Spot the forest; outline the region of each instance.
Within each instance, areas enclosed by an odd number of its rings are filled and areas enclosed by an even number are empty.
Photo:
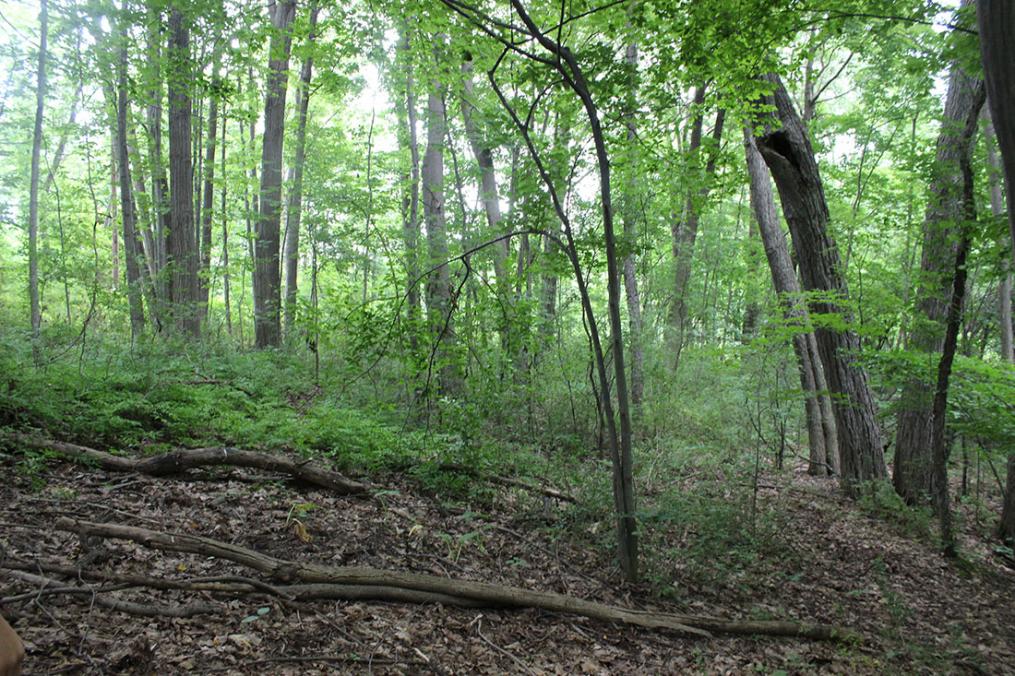
[[[1012,315],[1015,217],[1015,2],[1001,0],[0,0],[0,673],[765,673],[1015,673],[1015,356]]]

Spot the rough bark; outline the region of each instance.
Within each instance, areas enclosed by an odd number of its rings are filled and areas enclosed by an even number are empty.
[[[1001,518],[998,529],[998,535],[1002,541],[1015,548],[1015,454],[1008,456],[1007,465],[1006,492],[1005,492]]]
[[[171,207],[169,201],[170,194],[162,152],[162,103],[160,35],[158,16],[153,14],[148,21],[148,52],[149,66],[153,71],[150,76],[151,86],[148,92],[149,102],[146,111],[146,120],[148,128],[148,158],[151,169],[152,193],[152,204],[156,216],[153,241],[154,279],[156,296],[160,305],[169,298],[169,281],[165,273],[168,253],[167,239],[171,228]],[[161,306],[156,315],[162,317]]]
[[[963,182],[960,163],[971,151],[969,140],[962,133],[970,118],[975,120],[983,103],[982,85],[955,66],[952,70],[937,147],[923,231],[920,282],[917,287],[915,319],[908,333],[907,349],[924,353],[928,361],[940,352],[944,335],[943,323],[949,308],[953,267],[957,249],[956,234],[964,217]],[[933,391],[925,379],[913,378],[904,385],[899,399],[893,480],[896,492],[909,503],[916,504],[929,498],[931,475],[931,422]]]
[[[303,192],[304,167],[306,152],[306,134],[313,67],[312,49],[315,38],[315,32],[319,11],[318,2],[312,2],[310,9],[310,29],[307,39],[306,48],[307,52],[301,68],[294,158],[293,179],[287,213],[286,236],[284,246],[285,274],[285,290],[284,326],[287,337],[292,335],[295,323],[298,288],[299,245]]]
[[[32,147],[29,204],[29,275],[30,319],[34,360],[38,362],[40,358],[40,349],[41,311],[39,293],[38,252],[40,162],[45,101],[47,81],[46,70],[48,31],[48,0],[41,0],[39,17],[40,25],[40,38],[37,68],[36,105]]]
[[[281,343],[280,233],[282,176],[282,159],[285,109],[291,41],[291,24],[295,14],[295,0],[274,3],[271,17],[273,29],[269,45],[269,71],[264,110],[264,127],[261,162],[260,209],[255,230],[255,264],[253,278],[255,335],[256,348],[277,347]]]
[[[809,343],[814,331],[803,299],[783,232],[780,226],[767,168],[749,130],[744,130],[747,168],[750,184],[750,199],[768,263],[775,291],[779,298],[785,320],[795,331],[792,342],[797,359],[802,389],[805,396],[805,409],[809,446],[809,473],[815,475],[827,475],[835,449],[827,449],[825,425],[815,371],[821,367],[813,362],[816,357],[811,351]],[[835,421],[828,421],[833,427]]]
[[[999,350],[1003,360],[1015,364],[1015,347],[1013,343],[1012,299],[1013,283],[1012,262],[1007,260],[1002,263],[1004,271],[998,289]],[[991,214],[996,218],[1003,218],[1006,214],[1002,190],[1003,170],[995,148],[996,138],[991,121],[988,114],[984,132],[990,169],[989,173]]]
[[[402,230],[407,287],[406,292],[407,306],[406,315],[409,327],[409,337],[411,350],[414,355],[418,344],[417,332],[422,310],[418,281],[420,273],[419,254],[420,225],[419,214],[420,186],[420,158],[417,134],[418,117],[413,64],[408,35],[403,28],[397,51],[398,66],[395,71],[395,78],[402,78],[400,82],[402,89],[396,99],[396,109],[400,121],[398,134],[400,145],[409,152],[409,166],[403,177],[403,215]]]
[[[211,261],[213,218],[215,155],[218,132],[219,90],[221,83],[218,74],[221,48],[216,46],[212,67],[213,73],[210,90],[208,94],[209,102],[207,137],[203,167],[203,203],[201,211],[201,225],[200,250],[201,262],[200,285],[200,314],[202,321],[207,321],[209,314],[209,297],[211,281]]]
[[[977,0],[977,13],[979,40],[989,106],[1002,158],[1007,195],[1015,194],[1015,4],[1009,0]],[[1008,198],[1007,209],[1010,235],[1012,242],[1012,260],[1015,265],[1015,200]]]
[[[74,461],[97,466],[105,470],[115,472],[130,472],[152,476],[168,476],[182,474],[191,469],[216,466],[252,468],[270,472],[289,474],[293,479],[343,494],[358,494],[367,492],[369,486],[352,480],[330,470],[318,463],[271,454],[226,447],[180,449],[155,456],[136,458],[115,455],[80,445],[16,433],[11,436],[18,445],[52,452]]]
[[[461,392],[461,384],[453,353],[456,340],[453,317],[452,291],[449,266],[445,263],[448,259],[448,248],[445,218],[444,171],[444,153],[446,118],[444,99],[447,87],[434,80],[429,91],[426,116],[427,144],[422,165],[422,197],[430,263],[437,268],[429,277],[426,285],[428,320],[436,357],[442,365],[439,372],[439,384],[441,392],[453,396]]]
[[[193,214],[193,178],[191,132],[191,101],[189,89],[192,85],[189,22],[179,7],[174,6],[170,12],[168,49],[171,67],[168,82],[170,147],[171,219],[167,244],[167,265],[169,269],[169,290],[170,310],[176,331],[195,337],[199,336],[201,323],[198,310],[199,292],[198,272],[199,258],[196,243]]]
[[[336,567],[307,562],[283,560],[239,546],[203,537],[179,533],[166,533],[143,528],[91,522],[63,517],[55,523],[56,529],[85,536],[132,541],[154,549],[210,556],[240,564],[282,582],[296,581],[306,584],[350,586],[350,591],[371,591],[379,596],[361,593],[356,598],[380,598],[405,601],[456,603],[462,601],[472,608],[478,604],[495,607],[528,607],[654,629],[667,629],[687,636],[708,637],[713,633],[740,635],[764,635],[806,638],[817,640],[855,640],[851,632],[827,625],[778,621],[732,621],[714,617],[665,613],[628,609],[549,592],[534,591],[482,582],[459,580],[408,572],[400,572],[364,567]]]
[[[127,77],[128,57],[126,42],[127,36],[125,28],[120,35],[123,42],[119,51],[117,98],[116,101],[116,129],[115,138],[117,149],[117,162],[119,166],[119,181],[121,204],[121,214],[127,281],[127,291],[132,337],[137,338],[143,333],[145,324],[144,312],[142,302],[142,284],[140,263],[142,255],[141,245],[137,231],[137,210],[133,194],[128,146],[128,123],[129,111],[127,93],[128,81]]]
[[[773,92],[763,97],[761,103],[775,112],[764,113],[759,122],[765,128],[756,141],[776,183],[796,251],[805,290],[822,292],[824,297],[812,303],[812,314],[837,315],[848,325],[844,330],[828,325],[817,328],[816,337],[829,388],[834,397],[834,409],[841,464],[841,485],[847,495],[856,496],[862,482],[880,479],[886,476],[881,432],[876,417],[876,407],[865,370],[856,360],[860,345],[857,334],[849,328],[848,291],[837,249],[828,229],[830,217],[816,160],[805,129],[780,79],[775,74],[763,77],[773,88]]]

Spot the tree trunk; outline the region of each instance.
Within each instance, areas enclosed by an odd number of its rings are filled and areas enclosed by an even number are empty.
[[[930,488],[933,505],[939,519],[943,550],[947,556],[956,556],[956,542],[950,506],[950,491],[948,481],[948,463],[950,440],[946,433],[946,417],[950,377],[961,326],[963,301],[966,291],[967,271],[966,260],[970,249],[976,217],[973,175],[970,154],[965,150],[971,146],[980,109],[984,103],[985,88],[977,84],[974,105],[957,140],[963,150],[958,156],[960,168],[962,209],[959,215],[959,243],[954,257],[952,289],[946,316],[946,328],[937,374],[937,380],[930,421],[931,431],[930,445],[931,449],[932,471]]]
[[[127,289],[132,338],[136,339],[143,333],[145,322],[142,301],[142,286],[140,264],[141,254],[136,225],[136,206],[134,201],[129,158],[127,134],[129,112],[127,96],[128,76],[127,30],[123,27],[121,37],[123,43],[120,48],[118,71],[118,87],[116,103],[116,131],[115,136],[118,153],[119,180],[124,248],[127,278]]]
[[[977,0],[977,14],[981,53],[990,110],[1002,158],[1008,202],[1007,207],[1010,234],[1012,242],[1012,259],[1015,264],[1015,199],[1011,199],[1015,186],[1015,4],[1009,0]]]
[[[786,323],[797,330],[792,340],[794,351],[797,357],[802,388],[805,396],[805,408],[809,445],[809,458],[808,473],[824,477],[828,472],[831,456],[827,447],[824,421],[815,372],[821,364],[815,364],[810,345],[813,333],[808,311],[802,297],[783,232],[780,226],[767,168],[750,131],[744,129],[747,168],[750,182],[750,199],[768,262],[775,291],[779,297]]]
[[[292,186],[288,206],[286,235],[284,252],[286,290],[285,294],[284,325],[286,337],[293,335],[296,312],[298,285],[299,244],[302,208],[304,169],[306,146],[306,133],[313,64],[312,50],[319,11],[317,2],[313,1],[310,8],[310,31],[307,38],[307,52],[302,65],[300,79],[298,112]]]
[[[255,267],[253,276],[255,327],[255,347],[260,348],[280,346],[281,340],[280,303],[280,230],[284,120],[291,38],[290,27],[295,14],[295,0],[284,0],[273,5],[272,18],[273,31],[269,44],[269,71],[264,111],[264,128],[261,165],[260,210],[255,231]]]
[[[952,272],[956,253],[956,234],[964,215],[962,177],[960,163],[971,151],[969,140],[964,137],[963,130],[970,118],[975,120],[982,105],[982,86],[963,72],[958,66],[953,66],[935,158],[930,194],[924,225],[920,280],[916,293],[916,315],[909,332],[907,349],[924,353],[928,361],[941,350],[944,333],[942,324],[947,314],[950,300]],[[934,394],[925,379],[914,378],[904,385],[899,401],[893,481],[897,493],[911,505],[924,501],[930,496],[931,470],[931,419]]]
[[[998,530],[998,534],[1002,541],[1015,548],[1015,454],[1008,456],[1007,465],[1007,469],[1006,488],[1003,505],[1001,519]]]
[[[711,182],[715,174],[718,151],[724,124],[725,111],[720,109],[717,113],[712,133],[712,145],[708,150],[708,156],[698,189],[688,190],[681,219],[675,220],[672,230],[674,267],[674,294],[670,312],[670,348],[673,354],[674,368],[678,366],[681,353],[686,343],[686,332],[688,316],[687,288],[689,283],[695,242],[700,221],[700,213],[711,189]],[[703,130],[703,109],[705,94],[705,85],[700,85],[696,89],[693,104],[696,108],[692,124],[688,154],[693,157],[700,155]]]
[[[227,121],[225,103],[223,103],[222,128],[220,146],[221,177],[222,181],[220,195],[221,204],[220,211],[222,238],[222,259],[223,291],[226,326],[228,335],[232,336],[231,283],[229,260],[228,221],[227,204],[227,191],[228,183],[226,171],[226,155]]]
[[[1013,284],[1012,263],[1007,260],[1001,264],[1004,272],[998,287],[998,295],[999,299],[998,314],[1000,342],[999,349],[1003,360],[1015,364],[1015,352],[1013,346],[1012,297]],[[992,123],[988,113],[985,128],[986,144],[989,164],[990,200],[992,215],[996,218],[1001,218],[1006,215],[1001,185],[1003,170],[995,146],[996,139]]]
[[[36,104],[31,161],[29,208],[29,274],[30,318],[32,337],[33,358],[37,364],[41,357],[40,335],[41,327],[41,310],[39,292],[38,253],[40,163],[46,88],[46,69],[48,30],[48,0],[40,0],[40,39],[37,68]]]
[[[148,158],[151,169],[153,209],[155,213],[153,247],[155,294],[160,304],[164,304],[169,297],[169,281],[166,274],[168,251],[167,239],[171,228],[171,207],[169,201],[169,189],[162,152],[162,97],[160,64],[162,59],[159,46],[161,38],[159,16],[152,11],[153,16],[149,16],[148,54],[149,66],[154,71],[150,74],[152,85],[148,92],[149,102],[146,111],[146,120],[148,128]],[[160,307],[155,314],[161,318],[164,308]]]
[[[422,181],[424,216],[426,224],[430,264],[437,267],[427,280],[427,305],[431,337],[434,342],[436,359],[441,363],[439,384],[441,392],[453,396],[461,392],[461,384],[453,353],[456,340],[454,329],[452,295],[449,266],[445,264],[448,258],[448,247],[445,222],[444,169],[444,152],[446,116],[444,101],[446,87],[435,80],[429,93],[426,118],[427,136],[427,145],[422,164]]]
[[[196,337],[200,335],[201,320],[198,310],[199,293],[198,270],[199,259],[197,250],[193,216],[193,169],[191,155],[191,103],[189,88],[192,84],[189,21],[178,6],[170,10],[169,27],[169,55],[171,64],[169,82],[169,109],[171,201],[171,225],[168,236],[167,264],[170,268],[169,283],[169,296],[174,326],[178,332]]]
[[[627,179],[625,183],[621,213],[624,238],[629,251],[624,257],[622,270],[628,316],[629,338],[631,349],[631,401],[636,413],[640,408],[644,390],[641,301],[638,287],[636,246],[638,238],[638,213],[637,196],[639,192],[638,177],[638,144],[636,127],[638,50],[637,44],[632,43],[627,46],[625,54],[625,65],[628,71],[628,91],[624,115],[628,158]]]
[[[769,75],[764,78],[773,88],[773,93],[763,97],[762,103],[775,110],[758,121],[766,128],[756,141],[777,185],[798,258],[804,286],[807,291],[821,291],[838,297],[837,301],[827,297],[812,304],[814,313],[839,315],[848,323],[852,320],[848,310],[848,289],[841,271],[840,257],[828,230],[829,214],[822,183],[812,148],[800,118],[778,76]],[[841,463],[841,485],[847,495],[856,496],[862,482],[880,479],[886,477],[881,432],[876,417],[876,408],[865,370],[855,360],[860,345],[857,334],[850,329],[840,330],[827,326],[816,329],[816,338],[829,387],[834,396],[834,408]]]
[[[402,90],[396,100],[396,108],[399,118],[399,141],[403,148],[409,151],[409,169],[404,176],[403,221],[402,225],[406,278],[407,318],[411,352],[415,355],[418,342],[417,335],[418,325],[422,314],[421,297],[419,290],[419,254],[418,250],[420,234],[419,209],[420,185],[420,160],[417,133],[417,106],[414,82],[414,72],[408,35],[403,28],[398,47],[397,57],[399,64],[395,73],[396,78],[402,77]]]
[[[219,77],[220,47],[216,45],[213,58],[211,87],[208,93],[209,104],[207,141],[205,145],[205,157],[203,167],[203,203],[201,211],[201,227],[200,248],[201,262],[200,285],[200,320],[207,322],[209,318],[209,297],[211,281],[211,261],[213,218],[215,153],[218,130],[219,90],[221,83]]]

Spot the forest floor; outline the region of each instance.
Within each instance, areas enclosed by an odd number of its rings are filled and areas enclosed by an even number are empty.
[[[669,599],[652,592],[660,586],[620,584],[607,551],[570,530],[564,509],[508,490],[480,509],[452,505],[392,477],[375,499],[344,497],[231,471],[192,475],[183,481],[112,473],[51,460],[33,475],[16,470],[14,457],[0,455],[0,557],[73,565],[87,556],[91,569],[178,579],[199,575],[250,575],[235,565],[214,559],[155,551],[131,542],[87,543],[52,526],[62,516],[204,535],[282,558],[338,565],[363,565],[549,590],[625,606],[751,619],[782,618],[833,623],[857,631],[863,640],[845,644],[790,639],[717,636],[706,640],[534,610],[493,610],[351,601],[280,604],[270,599],[134,589],[115,592],[115,597],[152,606],[180,605],[200,600],[215,602],[217,614],[186,619],[134,617],[94,605],[91,596],[35,595],[3,608],[27,644],[26,673],[508,673],[901,673],[928,672],[1015,673],[1015,570],[972,533],[973,516],[969,515],[964,564],[943,560],[929,537],[915,537],[894,523],[837,496],[832,482],[789,473],[762,477],[757,503],[779,511],[780,555],[741,567],[733,560],[715,560],[716,576],[684,575],[679,555],[682,540],[695,534],[675,532],[650,546],[678,554],[654,557],[655,576],[668,567]],[[3,596],[34,592],[39,588],[0,571]]]

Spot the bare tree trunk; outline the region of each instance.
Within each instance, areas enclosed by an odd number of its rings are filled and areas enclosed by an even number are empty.
[[[674,369],[678,366],[681,353],[686,341],[686,326],[688,318],[688,306],[687,291],[693,260],[694,246],[700,221],[700,212],[711,190],[711,182],[716,170],[717,156],[725,119],[725,111],[721,109],[717,112],[712,132],[712,147],[708,149],[709,154],[705,165],[700,187],[688,191],[681,218],[674,221],[672,230],[674,267],[674,294],[670,312],[671,349],[674,361]],[[696,90],[693,103],[696,109],[692,123],[688,153],[695,157],[701,150],[705,85],[699,85]]]
[[[829,214],[822,183],[812,148],[800,118],[778,76],[769,75],[764,78],[774,89],[773,93],[763,97],[762,103],[773,108],[774,112],[758,121],[766,127],[756,141],[777,185],[798,258],[805,290],[829,292],[841,300],[823,299],[812,304],[817,313],[841,315],[847,323],[852,321],[847,307],[848,291],[837,248],[828,231]],[[841,484],[847,495],[856,496],[862,482],[884,478],[886,474],[881,433],[876,416],[876,407],[865,370],[856,360],[860,342],[855,332],[824,327],[815,332],[829,387],[834,396],[834,408],[841,460]]]
[[[998,534],[1001,539],[1010,546],[1015,546],[1015,454],[1008,456],[1007,467],[1006,488],[1000,523],[999,522]]]
[[[111,271],[110,278],[112,290],[119,289],[120,273],[119,262],[120,258],[119,243],[119,235],[116,227],[119,177],[117,172],[118,152],[115,134],[110,135],[110,162],[109,205],[106,217],[106,222],[111,234]],[[116,100],[114,92],[111,88],[104,87],[107,98],[107,103],[111,111],[111,123],[115,126],[116,106]]]
[[[983,102],[982,85],[968,76],[957,66],[953,66],[941,129],[938,137],[934,172],[924,226],[920,281],[916,294],[916,317],[909,331],[908,349],[925,353],[929,359],[941,350],[944,337],[943,324],[950,304],[952,271],[957,248],[955,236],[963,218],[963,182],[960,164],[972,151],[963,130],[971,116],[975,121]],[[932,463],[931,446],[933,394],[925,379],[915,378],[904,384],[899,402],[893,482],[897,493],[911,505],[925,500],[930,496]]]
[[[285,293],[284,325],[286,337],[293,335],[298,291],[299,245],[302,207],[304,170],[306,146],[306,134],[313,65],[312,50],[319,10],[316,0],[310,5],[310,31],[307,38],[307,52],[302,65],[300,79],[298,112],[292,186],[287,213],[287,224],[284,251],[286,292]]]
[[[809,445],[809,474],[822,476],[828,474],[830,455],[827,447],[823,415],[815,372],[821,365],[813,363],[817,356],[811,353],[810,342],[813,338],[813,330],[792,263],[783,232],[780,226],[767,168],[750,131],[744,128],[747,167],[750,183],[750,196],[753,210],[769,265],[774,288],[779,298],[787,324],[797,329],[792,342],[798,361],[801,384],[805,397],[805,408]]]
[[[1013,279],[1011,262],[1006,260],[1003,264],[1004,273],[998,287],[999,304],[998,311],[1000,342],[999,348],[1002,359],[1010,363],[1015,363],[1015,351],[1013,351],[1013,332],[1012,301]],[[986,144],[989,164],[990,196],[991,212],[996,219],[1006,215],[1001,185],[1003,170],[996,151],[993,126],[988,114],[985,129]]]
[[[1006,187],[1009,228],[1012,242],[1012,259],[1015,264],[1015,199],[1010,198],[1015,192],[1015,66],[1015,4],[1008,0],[977,0],[977,14],[981,53],[990,110],[1002,158]]]
[[[227,207],[227,191],[228,183],[226,171],[226,157],[227,119],[225,103],[223,103],[221,140],[220,145],[221,188],[220,195],[221,204],[220,211],[222,238],[222,256],[223,290],[227,333],[232,336],[231,281],[229,262],[228,218]]]
[[[966,259],[970,249],[976,218],[973,175],[970,154],[967,150],[972,144],[980,109],[984,103],[985,87],[977,83],[973,106],[958,139],[958,146],[964,150],[958,156],[961,180],[961,200],[963,208],[960,214],[959,242],[954,258],[952,290],[946,316],[946,328],[937,373],[937,379],[930,423],[932,431],[930,441],[932,465],[931,486],[932,503],[939,519],[943,550],[947,556],[956,556],[956,543],[950,506],[950,490],[948,482],[948,460],[950,449],[950,440],[946,433],[946,417],[950,377],[961,326],[963,302],[966,291],[967,273]]]
[[[420,235],[419,208],[420,174],[420,160],[417,133],[417,106],[412,58],[407,31],[403,28],[398,45],[396,78],[401,78],[403,88],[396,100],[396,110],[399,116],[399,139],[402,146],[408,149],[410,160],[409,170],[403,178],[405,184],[403,202],[403,239],[407,286],[406,291],[410,347],[414,355],[418,344],[417,335],[418,324],[422,314],[421,297],[418,284],[420,271],[418,246]]]
[[[255,232],[255,266],[253,278],[255,313],[255,344],[257,348],[279,347],[281,340],[280,303],[280,236],[282,155],[284,135],[284,119],[291,40],[291,26],[295,13],[295,0],[284,0],[273,5],[272,18],[273,31],[269,46],[269,72],[265,105],[260,194],[260,210]]]
[[[169,296],[174,325],[177,331],[196,337],[200,335],[201,321],[197,304],[199,300],[198,261],[193,215],[193,170],[191,158],[191,103],[189,88],[192,84],[189,21],[178,6],[171,9],[169,23],[169,54],[171,67],[169,81],[169,109],[171,198],[171,225],[168,236]]]
[[[629,251],[624,257],[622,270],[628,316],[629,338],[631,349],[631,400],[636,415],[640,408],[644,389],[641,304],[637,276],[637,257],[634,250],[638,239],[638,213],[637,196],[639,189],[637,178],[638,172],[638,142],[635,118],[637,110],[638,60],[638,44],[631,43],[627,46],[625,54],[625,65],[628,71],[628,94],[624,113],[628,159],[627,180],[624,189],[621,212],[624,238]]]
[[[33,354],[34,362],[39,363],[41,356],[40,335],[41,327],[41,310],[39,293],[38,255],[40,162],[46,88],[47,84],[46,69],[48,30],[48,0],[40,0],[40,39],[37,69],[36,106],[32,148],[29,205],[29,274],[30,314]]]
[[[141,253],[136,228],[136,206],[133,198],[127,137],[129,111],[127,98],[128,76],[127,30],[125,26],[121,33],[121,43],[118,68],[118,89],[116,103],[116,131],[115,136],[118,153],[119,176],[124,249],[127,277],[127,289],[132,338],[135,339],[143,333],[145,322],[142,301],[142,286],[139,262]]]
[[[207,141],[205,145],[205,158],[203,166],[203,204],[201,212],[201,229],[200,246],[201,262],[200,285],[200,314],[202,321],[208,322],[209,317],[209,297],[211,281],[211,258],[213,223],[214,182],[215,154],[218,131],[218,123],[219,89],[221,85],[219,73],[221,47],[216,45],[213,58],[211,87],[208,93],[209,104]]]
[[[429,92],[426,118],[427,136],[427,145],[422,164],[422,181],[424,216],[426,222],[429,257],[431,265],[438,267],[427,279],[427,307],[431,332],[431,338],[434,342],[437,358],[442,364],[440,371],[440,391],[453,397],[461,393],[461,382],[453,352],[456,340],[453,318],[452,292],[449,266],[444,264],[448,258],[448,247],[445,222],[444,169],[444,152],[446,116],[444,101],[446,90],[444,84],[434,81]]]
[[[149,16],[148,54],[149,66],[154,72],[150,75],[152,84],[148,93],[149,101],[146,111],[146,119],[148,127],[148,157],[151,168],[153,210],[156,215],[154,228],[153,247],[155,294],[160,304],[165,303],[169,297],[169,282],[166,273],[168,251],[167,240],[170,231],[171,209],[169,202],[169,190],[162,153],[162,96],[160,64],[162,60],[159,46],[161,38],[159,16],[153,12],[154,16]],[[155,315],[161,317],[163,308],[159,308]]]

